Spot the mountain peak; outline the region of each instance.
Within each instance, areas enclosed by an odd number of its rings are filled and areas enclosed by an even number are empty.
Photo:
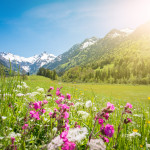
[[[112,29],[105,37],[112,38],[114,38],[122,36],[124,37],[127,36],[133,32],[134,30],[129,28],[125,28],[120,30],[116,29]]]
[[[120,31],[128,34],[131,34],[134,30],[130,28],[123,28],[125,29],[121,29]]]
[[[95,37],[91,37],[91,38],[84,40],[81,45],[82,45],[81,48],[82,49],[84,49],[96,43],[99,39]]]

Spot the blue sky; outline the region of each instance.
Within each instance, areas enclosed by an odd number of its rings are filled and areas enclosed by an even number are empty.
[[[142,24],[150,20],[150,0],[0,0],[0,52],[11,52],[11,53],[26,57],[32,56],[36,54],[40,54],[41,52],[46,51],[51,54],[58,55],[68,50],[72,46],[77,43],[81,43],[84,39],[89,38],[94,36],[98,37],[102,37],[112,29],[115,28],[120,29],[128,27],[133,29]]]

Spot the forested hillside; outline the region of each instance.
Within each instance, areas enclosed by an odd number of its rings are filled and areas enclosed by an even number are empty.
[[[150,82],[150,28],[150,23],[148,23],[143,25],[138,28],[130,35],[121,39],[119,39],[120,36],[112,39],[112,44],[110,41],[106,44],[105,49],[99,47],[99,51],[104,50],[103,54],[98,54],[96,61],[90,62],[86,65],[80,65],[67,71],[62,77],[63,81],[67,81],[72,82],[72,81],[81,82],[93,82],[118,83],[122,83],[143,84],[149,84]],[[91,60],[92,58],[92,54],[90,58]],[[104,40],[108,35],[103,39]],[[98,48],[97,46],[97,50],[98,52]],[[93,49],[90,50],[93,51]]]

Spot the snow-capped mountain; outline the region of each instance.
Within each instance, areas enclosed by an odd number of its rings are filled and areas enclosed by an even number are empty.
[[[130,34],[133,32],[134,32],[134,30],[130,28],[123,28],[125,29],[121,29],[120,31],[125,33],[129,35]]]
[[[100,39],[96,37],[93,37],[86,39],[82,42],[78,44],[73,45],[69,50],[62,54],[58,56],[53,60],[49,63],[45,65],[44,66],[44,67],[52,70],[56,68],[60,65],[63,64],[68,63],[68,67],[69,66],[69,62],[72,60],[81,53],[83,52],[84,54],[84,51],[88,50],[97,43]],[[67,68],[66,66],[65,68]]]
[[[86,39],[81,45],[81,49],[84,49],[96,43],[99,39],[95,37],[91,37],[93,38]]]
[[[13,69],[13,70],[17,70],[18,67],[20,67],[21,71],[29,72],[33,73],[35,72],[41,67],[46,64],[50,62],[57,57],[52,54],[48,54],[45,52],[44,52],[39,55],[35,55],[31,57],[25,58],[26,57],[21,57],[17,55],[15,55],[11,53],[0,52],[0,61],[6,62],[4,63],[7,64],[8,68],[10,63],[10,61]]]
[[[126,28],[124,29],[119,30],[115,29],[111,30],[106,36],[106,37],[111,38],[122,37],[126,37],[131,34],[134,30],[133,30],[129,28]]]

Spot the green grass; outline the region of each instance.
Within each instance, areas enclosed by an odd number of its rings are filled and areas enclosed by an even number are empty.
[[[74,90],[80,95],[82,95],[82,93],[86,94],[86,96],[90,97],[94,95],[95,95],[99,98],[106,97],[111,97],[116,99],[125,100],[130,101],[128,102],[136,101],[145,103],[145,102],[150,104],[150,100],[148,100],[148,97],[150,97],[150,86],[148,85],[123,85],[117,84],[119,85],[113,84],[95,84],[87,83],[81,84],[73,83],[64,83],[56,81],[52,81],[48,78],[47,78],[40,76],[30,76],[25,82],[33,89],[34,89],[38,86],[47,89],[51,86],[58,87],[62,86],[63,88],[62,90],[65,92],[69,90],[69,92],[73,92]]]
[[[117,128],[120,122],[121,114],[127,102],[131,103],[133,107],[132,111],[133,115],[124,114],[124,120],[127,116],[132,119],[132,123],[123,126],[122,132],[119,136],[118,141],[118,150],[135,150],[146,149],[146,142],[150,143],[150,101],[148,98],[150,95],[150,86],[138,85],[120,85],[92,84],[62,83],[58,81],[53,81],[47,78],[40,76],[30,76],[25,81],[29,87],[28,89],[23,88],[18,90],[17,85],[21,83],[19,77],[9,78],[5,79],[1,79],[0,84],[1,89],[0,110],[0,149],[5,149],[11,145],[10,134],[12,132],[22,134],[16,138],[15,144],[19,150],[29,149],[40,149],[49,142],[52,137],[53,133],[52,131],[53,127],[57,125],[57,123],[53,123],[54,119],[49,119],[49,112],[58,107],[55,101],[57,99],[55,95],[56,88],[63,87],[61,91],[65,96],[66,92],[71,94],[71,100],[75,105],[78,101],[84,103],[76,108],[72,107],[71,108],[69,120],[70,127],[71,129],[76,121],[82,127],[87,127],[89,134],[93,127],[93,120],[95,116],[102,108],[106,107],[107,102],[113,103],[116,109],[110,116],[108,121],[106,123],[114,125],[115,131],[113,138],[109,138],[110,142],[106,144],[108,150],[112,150],[117,133]],[[45,99],[48,100],[48,104],[44,106],[46,110],[46,113],[40,117],[40,120],[36,121],[29,120],[29,110],[28,105],[30,102],[41,101]],[[17,93],[22,93],[24,94],[32,92],[37,91],[38,88],[44,88],[45,92],[40,94],[33,97],[25,96],[21,97],[17,97]],[[44,95],[51,85],[54,87],[52,94],[53,95],[52,99],[48,99]],[[88,139],[88,135],[85,140],[80,143],[76,143],[79,150],[85,149]],[[23,134],[22,127],[24,123],[28,123],[30,129],[26,135]],[[78,111],[84,111],[90,114],[87,119],[83,119],[79,114],[78,116]],[[129,137],[129,134],[133,133],[133,129],[139,130],[136,132],[142,135],[141,136]],[[91,100],[93,104],[91,108],[86,108],[85,104],[87,100]],[[100,125],[97,124],[94,132],[99,131]],[[3,97],[6,93],[11,95]],[[94,107],[96,107],[97,111],[93,111]],[[15,92],[16,88],[19,92]],[[25,122],[25,115],[27,119]],[[4,117],[8,117],[5,120]]]

